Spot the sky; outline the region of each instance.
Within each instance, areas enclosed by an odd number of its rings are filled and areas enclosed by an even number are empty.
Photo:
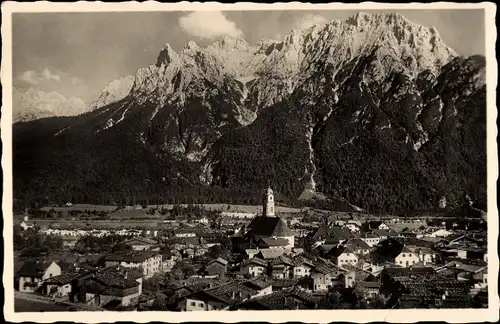
[[[317,11],[289,10],[285,11],[166,12],[96,12],[74,13],[13,13],[12,45],[14,86],[24,88],[32,86],[44,91],[56,91],[66,96],[77,96],[89,104],[110,81],[128,75],[135,75],[137,70],[155,63],[159,52],[166,42],[175,50],[179,52],[191,39],[201,46],[205,46],[224,36],[240,36],[250,43],[263,39],[279,39],[295,28],[305,28],[313,25],[326,23],[332,20],[345,20],[357,11],[339,10]],[[485,54],[484,10],[480,9],[430,10],[415,10],[363,10],[368,13],[382,12],[399,13],[415,23],[436,28],[446,44],[463,56]]]

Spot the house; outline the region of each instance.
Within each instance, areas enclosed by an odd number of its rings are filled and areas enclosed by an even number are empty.
[[[135,268],[141,267],[143,270],[143,274],[146,279],[152,277],[156,273],[160,272],[162,268],[162,256],[159,252],[145,251],[127,251],[122,253],[110,254],[105,256],[105,267],[120,265],[124,267]]]
[[[277,279],[286,279],[290,278],[290,273],[292,268],[294,264],[292,260],[287,257],[283,256],[278,257],[278,258],[271,260],[269,269],[271,277]]]
[[[398,268],[408,270],[405,274],[403,271],[398,271],[397,276],[382,271],[383,276],[382,280],[381,293],[388,294],[393,298],[389,298],[387,307],[396,308],[472,308],[472,299],[469,294],[471,289],[468,283],[461,282],[452,277],[433,274],[432,269],[423,271],[417,268],[410,269]]]
[[[274,259],[278,257],[283,255],[285,252],[285,250],[281,248],[277,248],[275,249],[264,249],[260,250],[256,257],[266,260]]]
[[[202,281],[203,282],[190,283],[192,284],[181,283],[179,287],[174,290],[173,297],[177,302],[176,310],[181,311],[186,309],[186,297],[192,294],[205,289],[211,288],[214,285],[210,282],[206,282]]]
[[[294,258],[293,277],[296,278],[300,278],[309,276],[311,272],[314,268],[315,266],[314,262],[308,259],[301,255],[298,255],[298,256]]]
[[[358,238],[362,240],[370,247],[373,247],[377,245],[380,241],[380,236],[376,235],[373,233],[365,233]]]
[[[399,254],[395,257],[394,262],[395,264],[400,266],[403,267],[409,267],[414,265],[420,261],[419,255],[409,248],[405,246],[403,246]]]
[[[273,280],[271,280],[268,276],[262,275],[248,280],[243,283],[243,284],[257,292],[253,297],[255,298],[268,295],[272,293],[273,291],[272,286]]]
[[[228,310],[231,306],[239,304],[255,296],[259,292],[241,283],[235,282],[230,282],[211,288],[200,291],[186,297],[186,308],[182,311],[200,311],[223,310]]]
[[[383,229],[376,229],[371,232],[379,238],[379,241],[382,241],[392,237],[396,237],[400,235],[392,229],[387,230]]]
[[[195,228],[178,228],[174,230],[174,233],[175,237],[180,238],[193,237],[197,237]]]
[[[338,278],[343,272],[342,270],[330,263],[331,264],[325,264],[317,265],[311,275],[312,281],[312,290],[316,292],[321,291],[326,291],[332,287],[343,287],[343,282]]]
[[[435,251],[429,248],[425,247],[416,247],[411,249],[418,255],[419,259],[424,265],[433,264],[437,261],[438,255]]]
[[[325,240],[325,245],[335,245],[340,244],[352,238],[353,238],[353,236],[351,232],[346,228],[344,227],[340,227],[334,226],[332,227],[331,227]]]
[[[298,279],[294,278],[284,279],[279,279],[273,278],[272,284],[272,288],[273,292],[276,291],[287,290],[291,289],[297,285]]]
[[[285,310],[308,309],[313,309],[317,307],[320,298],[303,290],[297,289],[293,289],[289,290],[283,290],[274,292],[271,294],[260,297],[253,298],[236,306],[238,310]]]
[[[42,282],[52,277],[61,275],[61,269],[59,265],[55,262],[27,261],[21,267],[18,271],[17,275],[19,279],[19,291],[24,292],[33,292],[42,286]]]
[[[20,225],[23,230],[27,230],[29,228],[35,229],[33,228],[35,228],[35,224],[33,222],[29,221],[27,219],[23,220],[20,224]]]
[[[379,243],[379,245],[370,253],[371,259],[371,264],[375,265],[387,263],[395,264],[397,255],[398,257],[402,252],[404,245],[400,242],[396,240],[391,238],[383,241]]]
[[[353,233],[357,233],[360,232],[361,228],[361,226],[360,222],[355,221],[351,220],[349,221],[347,221],[344,226],[346,228],[351,232]]]
[[[390,230],[390,228],[387,224],[383,223],[380,223],[376,228],[376,229],[383,230]]]
[[[73,249],[75,246],[78,240],[78,238],[74,236],[63,236],[62,239],[63,243],[63,247],[70,249]]]
[[[446,237],[453,234],[454,233],[445,229],[439,229],[425,236],[434,237]]]
[[[90,274],[91,272],[87,270],[81,270],[63,274],[56,276],[50,277],[43,282],[43,288],[42,290],[45,295],[55,297],[65,297],[70,295],[72,287],[72,282],[77,279],[81,278]]]
[[[96,272],[91,276],[85,278],[81,284],[73,284],[71,293],[78,302],[104,307],[111,307],[116,308],[129,306],[138,304],[142,289],[142,278],[137,278],[122,268],[113,267],[109,267]]]
[[[249,258],[251,259],[252,258],[259,253],[259,250],[257,249],[246,249],[245,252],[248,257]]]
[[[327,225],[322,225],[308,235],[308,239],[312,242],[314,247],[324,244],[327,236],[328,236],[329,228]]]
[[[180,257],[180,253],[178,256],[176,253],[170,252],[166,254],[163,254],[162,257],[162,261],[161,270],[159,271],[166,272],[170,272],[177,262],[177,261]]]
[[[377,281],[359,281],[355,284],[354,288],[357,295],[367,300],[373,299],[377,297],[380,293],[381,282]]]
[[[138,236],[136,237],[135,237],[125,241],[124,244],[131,246],[133,250],[138,251],[148,251],[158,244],[158,242],[154,240],[147,238],[139,236]]]
[[[215,277],[220,278],[224,278],[227,270],[228,261],[222,258],[218,258],[208,262],[207,264],[200,269],[198,273],[204,276]]]
[[[343,245],[347,247],[359,255],[365,255],[369,254],[371,248],[366,242],[359,238],[354,238],[356,239],[351,239],[345,242]]]
[[[332,260],[335,265],[341,268],[345,267],[346,265],[355,266],[358,264],[358,260],[359,258],[355,252],[350,247],[341,245],[331,249],[327,254],[328,259]]]
[[[267,272],[268,261],[258,258],[252,258],[244,261],[241,266],[240,270],[243,274],[247,274],[251,276],[252,277],[256,277],[261,275],[262,274]]]

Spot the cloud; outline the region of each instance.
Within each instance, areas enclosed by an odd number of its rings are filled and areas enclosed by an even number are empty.
[[[198,38],[213,39],[224,36],[239,37],[243,35],[243,33],[236,25],[236,23],[230,20],[223,14],[219,11],[200,11],[198,12],[192,12],[184,16],[179,18],[179,26],[187,33]]]
[[[23,72],[19,77],[20,80],[31,85],[35,85],[38,84],[43,81],[55,81],[60,82],[61,80],[61,76],[57,74],[53,74],[48,68],[45,68],[42,72],[38,72],[33,70],[28,70]]]
[[[318,15],[308,14],[300,19],[297,24],[298,29],[306,29],[311,27],[315,25],[322,25],[327,23],[328,21],[324,16]]]
[[[38,84],[40,81],[38,77],[37,72],[30,70],[26,70],[28,71],[23,72],[19,77],[20,80],[24,82],[29,84],[34,85]]]
[[[42,73],[42,77],[47,80],[52,80],[60,82],[60,75],[56,75],[52,73],[49,69],[45,68]]]

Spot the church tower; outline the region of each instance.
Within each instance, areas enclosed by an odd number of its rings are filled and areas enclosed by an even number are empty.
[[[263,197],[263,216],[266,217],[274,217],[275,215],[275,210],[274,197],[272,189],[268,186],[268,187],[265,191]]]

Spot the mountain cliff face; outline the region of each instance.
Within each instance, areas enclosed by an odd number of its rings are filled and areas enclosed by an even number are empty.
[[[345,206],[391,211],[430,207],[444,194],[452,205],[466,192],[482,200],[486,196],[485,57],[462,58],[444,44],[436,30],[414,24],[400,15],[358,14],[345,21],[333,21],[325,26],[293,31],[281,41],[267,40],[251,45],[241,39],[225,38],[205,48],[190,42],[177,54],[168,44],[160,51],[156,64],[138,71],[128,94],[122,98],[115,96],[109,103],[84,116],[45,123],[34,123],[16,128],[15,175],[17,192],[22,196],[28,187],[52,197],[71,194],[74,199],[100,201],[167,198],[175,196],[180,200],[195,196],[206,201],[227,200],[229,196],[247,203],[258,197],[260,188],[270,180],[279,193],[292,199],[334,198]],[[72,164],[57,160],[58,168],[67,172],[53,172],[53,159],[34,149],[40,139],[54,151],[75,157]],[[29,163],[40,159],[39,154],[47,161],[44,165]],[[17,161],[23,157],[23,167],[17,167]],[[97,194],[88,193],[90,188],[97,188]]]
[[[89,111],[85,104],[80,98],[72,97],[68,98],[56,92],[44,92],[35,88],[21,89],[13,88],[13,102],[12,106],[13,110],[13,122],[28,121],[49,117],[71,116],[75,116]]]
[[[110,104],[121,100],[129,94],[132,87],[134,83],[134,76],[127,76],[125,77],[114,80],[107,85],[105,89],[103,89],[96,99],[89,105],[89,110],[94,110]]]

